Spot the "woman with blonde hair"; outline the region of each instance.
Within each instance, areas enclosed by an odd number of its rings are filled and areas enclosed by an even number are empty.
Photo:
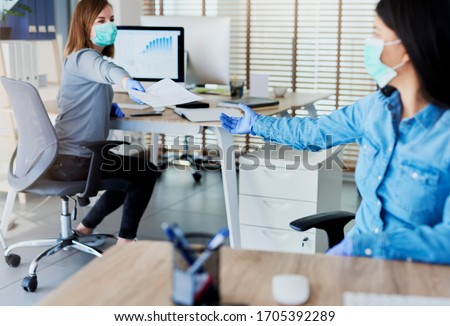
[[[111,84],[118,84],[128,90],[144,91],[142,85],[131,77],[126,71],[103,57],[114,57],[114,43],[117,31],[114,21],[113,8],[107,0],[82,0],[77,5],[73,14],[66,48],[58,102],[59,113],[57,117],[55,127],[59,142],[58,156],[49,173],[54,180],[85,180],[88,174],[91,152],[80,145],[86,141],[104,141],[108,138],[110,116],[123,117],[124,115],[118,106],[112,102],[114,93]],[[126,178],[132,181],[132,188],[128,192],[106,191],[74,231],[82,235],[90,235],[107,215],[123,205],[122,219],[117,244],[129,243],[135,239],[139,223],[151,197],[157,176],[157,168],[149,162],[145,162],[139,158],[114,155],[114,160],[103,166],[101,178]],[[130,96],[136,101],[140,101]]]

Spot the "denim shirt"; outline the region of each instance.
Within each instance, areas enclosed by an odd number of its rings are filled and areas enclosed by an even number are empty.
[[[356,214],[355,225],[347,235],[351,237],[353,245],[353,255],[400,260],[409,260],[450,265],[450,109],[444,109],[432,104],[428,105],[413,117],[401,120],[402,106],[399,92],[394,92],[389,98],[379,91],[355,103],[329,115],[318,118],[279,118],[258,116],[252,128],[252,133],[261,136],[266,140],[286,144],[296,149],[316,151],[342,144],[356,142],[361,145],[355,175],[355,181],[362,197],[362,202]]]

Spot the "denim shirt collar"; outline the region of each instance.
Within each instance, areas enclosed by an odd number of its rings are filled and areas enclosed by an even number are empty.
[[[382,97],[384,108],[390,112],[394,119],[394,120],[399,121],[401,117],[402,108],[402,104],[400,94],[398,91],[394,91],[390,96],[387,96],[380,92],[380,96]]]
[[[415,116],[409,119],[414,119],[421,123],[424,128],[427,129],[434,125],[437,121],[442,115],[445,109],[441,108],[431,103],[418,112]],[[400,94],[397,90],[388,97],[384,95],[385,99],[384,100],[385,108],[391,112],[396,117],[400,118],[402,108],[402,104]]]
[[[430,104],[424,108],[415,115],[415,118],[427,129],[434,125],[444,112],[444,109],[441,108],[433,104]]]

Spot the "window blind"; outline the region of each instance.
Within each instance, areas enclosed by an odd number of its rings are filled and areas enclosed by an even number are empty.
[[[332,94],[328,99],[317,102],[316,107],[319,115],[328,114],[334,110],[350,104],[375,90],[376,86],[365,71],[363,64],[363,50],[364,40],[371,35],[377,0],[195,0],[142,0],[145,13],[152,15],[227,16],[231,18],[230,73],[240,79],[246,80],[248,85],[250,73],[269,74],[269,87],[283,86],[297,92],[328,92]],[[347,145],[344,154],[344,161],[347,169],[353,171],[355,166],[358,152],[356,144]],[[251,148],[262,144],[260,138],[247,136],[235,136],[235,142],[242,148]],[[207,131],[202,135],[195,137],[195,145],[215,144],[215,136]],[[298,109],[292,115],[303,116],[307,114],[306,110]]]

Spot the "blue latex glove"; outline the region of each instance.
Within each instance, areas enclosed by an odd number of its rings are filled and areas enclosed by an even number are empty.
[[[126,81],[126,89],[129,90],[134,90],[142,92],[145,92],[145,90],[140,82],[131,78]],[[142,104],[146,104],[140,100],[133,95],[131,94],[129,94],[130,98],[137,103]]]
[[[244,117],[231,117],[223,113],[221,114],[220,118],[223,128],[229,132],[233,134],[247,134],[251,132],[252,125],[253,125],[256,119],[260,115],[255,112],[249,107],[243,104],[239,104],[239,108],[244,111],[245,114]]]
[[[125,115],[122,111],[118,104],[116,103],[112,103],[111,109],[110,112],[110,116],[112,117],[116,117],[121,118],[125,117]]]
[[[349,237],[345,237],[341,242],[330,249],[326,252],[327,255],[336,256],[352,256],[353,250],[353,242],[351,238]]]

